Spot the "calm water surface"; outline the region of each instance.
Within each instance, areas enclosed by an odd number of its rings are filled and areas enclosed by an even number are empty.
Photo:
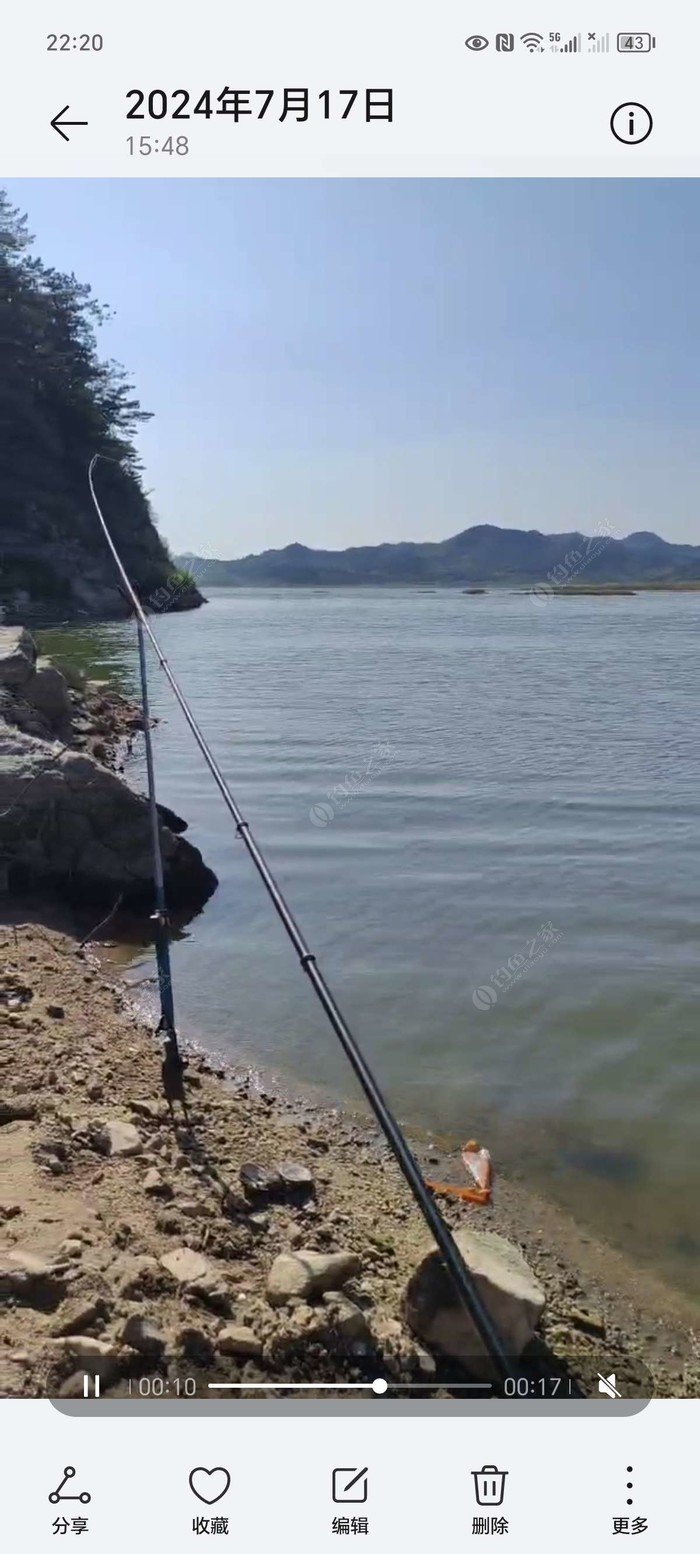
[[[212,590],[206,610],[157,620],[159,637],[221,765],[382,1084],[402,1119],[448,1136],[482,1135],[496,1159],[686,1287],[700,1291],[700,1167],[698,1163],[700,944],[700,804],[697,663],[700,594],[534,601],[520,594]],[[189,819],[190,834],[220,878],[219,891],[173,949],[179,1023],[213,1049],[356,1100],[355,1087],[156,664],[151,678],[159,797]],[[118,674],[127,689],[137,687],[133,626],[119,624],[51,635],[48,646]]]

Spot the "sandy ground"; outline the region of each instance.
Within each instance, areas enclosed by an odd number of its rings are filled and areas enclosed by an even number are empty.
[[[160,1039],[136,1017],[123,987],[78,941],[36,922],[12,921],[7,911],[0,940],[0,1268],[22,1263],[21,1275],[0,1283],[0,1393],[13,1396],[82,1395],[82,1370],[100,1370],[103,1392],[123,1396],[138,1390],[138,1377],[245,1380],[356,1380],[380,1373],[396,1384],[430,1386],[443,1397],[464,1372],[418,1345],[403,1321],[403,1290],[428,1244],[423,1221],[377,1129],[345,1112],[260,1091],[248,1075],[230,1072],[190,1052],[186,1081],[190,1127],[164,1100]],[[698,1308],[599,1241],[594,1241],[557,1209],[496,1175],[493,1204],[486,1209],[441,1199],[447,1221],[501,1231],[521,1249],[547,1294],[546,1310],[522,1363],[532,1377],[553,1375],[592,1396],[598,1371],[615,1372],[623,1395],[700,1396]],[[342,1294],[275,1307],[267,1297],[268,1272],[277,1255],[301,1249],[355,1258]],[[464,1183],[462,1166],[416,1144],[416,1154],[428,1176]],[[240,1176],[245,1165],[282,1173],[260,1191]],[[108,1153],[116,1124],[117,1140],[137,1153]]]

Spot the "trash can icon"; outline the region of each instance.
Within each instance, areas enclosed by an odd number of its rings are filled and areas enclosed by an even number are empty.
[[[485,1465],[481,1470],[471,1473],[474,1479],[476,1500],[479,1506],[499,1506],[503,1503],[505,1491],[505,1481],[508,1475],[506,1470],[500,1470],[494,1465]]]

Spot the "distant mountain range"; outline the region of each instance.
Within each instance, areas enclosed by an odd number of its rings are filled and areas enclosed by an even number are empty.
[[[487,524],[474,526],[442,542],[406,542],[355,547],[340,551],[311,549],[299,543],[234,560],[213,560],[190,553],[175,558],[178,564],[192,572],[198,585],[278,586],[421,585],[449,586],[541,584],[564,585],[700,582],[700,546],[669,543],[653,533],[640,531],[618,540],[602,532],[587,537],[577,532],[553,534],[502,528]]]

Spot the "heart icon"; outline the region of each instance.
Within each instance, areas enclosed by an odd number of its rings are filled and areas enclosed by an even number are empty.
[[[198,1467],[191,1471],[189,1477],[189,1483],[193,1493],[205,1504],[212,1505],[221,1499],[228,1491],[231,1481],[230,1473],[225,1468],[219,1467],[212,1469]]]

